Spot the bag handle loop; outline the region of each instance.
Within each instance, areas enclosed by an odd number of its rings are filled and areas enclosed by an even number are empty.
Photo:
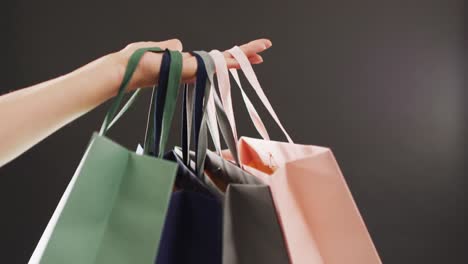
[[[228,51],[240,65],[241,69],[246,77],[248,81],[268,111],[282,131],[289,143],[293,143],[291,138],[283,126],[272,106],[265,94],[251,65],[247,57],[244,53],[238,46],[235,46]],[[263,127],[258,122],[262,121],[258,115],[258,118],[252,118],[252,122],[254,122],[256,128],[262,130],[258,132],[266,139],[264,136],[268,134],[264,126]],[[238,84],[240,85],[240,81],[238,77],[236,69],[231,69],[230,71],[233,76]],[[243,96],[247,107],[254,106],[250,103],[250,100],[246,101],[247,96]],[[251,111],[249,109],[249,114]]]
[[[163,50],[158,47],[149,47],[145,48],[141,48],[136,50],[131,56],[126,67],[123,79],[118,90],[118,94],[115,97],[111,106],[107,112],[100,130],[99,135],[105,135],[110,127],[110,124],[114,124],[112,121],[117,115],[119,119],[128,109],[134,102],[136,98],[136,93],[138,96],[139,90],[138,88],[132,96],[133,100],[129,100],[122,110],[123,112],[118,115],[117,111],[122,102],[124,96],[128,85],[143,55],[147,52],[162,52]]]

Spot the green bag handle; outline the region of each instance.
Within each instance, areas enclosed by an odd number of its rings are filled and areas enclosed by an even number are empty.
[[[148,155],[156,156],[155,154],[159,151],[159,147],[157,150],[156,141],[159,145],[161,136],[162,121],[164,117],[164,106],[167,93],[168,85],[169,74],[171,62],[171,55],[167,49],[163,55],[160,68],[159,77],[158,83],[154,86],[152,90],[152,94],[150,104],[149,114],[145,134],[144,149],[144,153]],[[155,112],[154,107],[159,108],[158,115],[159,116],[155,116]],[[157,134],[159,135],[156,140],[156,129],[158,129]]]
[[[166,147],[171,128],[172,123],[176,107],[176,105],[179,89],[181,83],[183,63],[183,58],[181,52],[177,51],[169,51],[171,57],[171,61],[168,82],[167,92],[164,107],[163,119],[162,124],[161,136],[158,156],[163,157]]]
[[[116,123],[111,121],[116,117],[120,118],[128,109],[134,102],[140,90],[135,91],[132,96],[133,100],[129,100],[126,105],[122,108],[121,113],[117,116],[117,111],[122,102],[127,87],[143,55],[147,52],[163,52],[162,48],[154,47],[149,47],[147,48],[141,48],[135,51],[131,56],[128,62],[124,75],[123,79],[119,88],[118,93],[114,100],[105,117],[99,133],[101,136],[106,134],[110,127],[110,125]]]
[[[183,61],[183,55],[178,51],[174,51],[168,50],[171,60],[168,79],[167,90],[164,107],[163,119],[159,151],[159,158],[163,155],[165,151],[172,122],[175,111],[177,98],[182,75]],[[128,84],[141,58],[146,51],[160,52],[164,51],[158,48],[144,48],[136,51],[131,57],[124,76],[124,79],[119,90],[119,94],[123,86]],[[147,146],[155,142],[152,139],[153,132],[154,127],[150,124],[152,120],[153,107],[155,107],[153,101],[157,87],[153,87],[153,89],[149,112],[150,113],[145,136],[145,153],[146,155],[149,149]],[[131,97],[122,108],[114,117],[107,127],[104,133],[108,131],[130,107],[135,102],[141,91],[141,89],[137,89],[132,95]],[[112,109],[112,107],[106,116],[107,117]],[[141,54],[135,54],[141,50]],[[114,101],[115,104],[118,97]],[[123,88],[124,92],[126,87]],[[118,105],[114,108],[117,109]]]
[[[164,96],[162,106],[156,105],[157,88],[153,88],[149,111],[145,136],[145,142],[144,149],[145,153],[148,153],[151,145],[155,144],[156,142],[160,142],[157,148],[157,156],[161,157],[164,155],[175,111],[179,88],[181,82],[183,63],[183,58],[181,53],[177,51],[168,51],[170,58],[169,70],[165,98]],[[156,121],[154,115],[156,106],[157,108],[162,110],[162,118],[161,131],[159,131],[159,141],[155,141],[155,135],[157,131],[154,130]]]
[[[158,88],[158,87],[154,86],[152,89],[150,103],[148,111],[146,127],[145,131],[144,144],[143,143],[144,154],[149,154],[150,150],[150,146],[154,143],[154,127],[153,123],[154,115],[154,105],[155,105],[154,101],[156,97],[156,92]]]
[[[133,92],[132,96],[128,99],[126,103],[121,109],[118,113],[110,123],[108,127],[108,131],[123,115],[133,104],[139,96],[141,92],[141,88],[138,88],[137,90]]]

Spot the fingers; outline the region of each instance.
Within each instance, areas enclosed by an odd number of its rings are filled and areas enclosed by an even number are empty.
[[[256,54],[250,57],[249,58],[250,63],[253,64],[261,64],[263,61],[263,59],[261,55]]]
[[[154,80],[154,76],[158,76],[159,72],[158,71],[162,55],[153,53],[148,53],[143,56],[141,64],[141,75],[142,82],[138,85],[146,85]],[[251,64],[259,64],[263,62],[263,58],[257,53],[261,53],[273,45],[269,39],[257,39],[239,47],[247,56]],[[158,48],[182,51],[183,47],[181,41],[177,39],[171,39],[166,41],[158,42],[147,41],[143,42],[136,42],[129,45],[122,51],[129,56],[136,50],[140,48],[151,47],[160,47]],[[184,60],[182,74],[182,79],[185,81],[191,80],[196,76],[197,63],[196,58],[189,53],[183,53],[183,58]],[[226,51],[222,54],[224,54],[228,68],[239,68],[238,62]],[[151,76],[151,78],[146,78],[146,76]]]
[[[259,39],[250,42],[241,46],[240,47],[240,48],[249,59],[251,58],[255,58],[255,60],[258,60],[258,53],[262,52],[271,47],[272,46],[272,42],[270,40],[266,39]],[[234,59],[232,55],[227,51],[226,52],[225,50],[224,55],[226,59],[232,62],[232,61],[228,59]],[[251,63],[253,63],[252,60]]]
[[[195,77],[197,68],[197,62],[194,56],[189,53],[184,53],[183,56],[183,60],[182,79],[185,81],[191,80]]]
[[[251,64],[259,64],[263,62],[263,58],[258,53],[262,52],[271,47],[273,43],[267,39],[259,39],[250,42],[239,47],[245,53],[249,60]],[[188,53],[183,53],[184,65],[182,74],[184,81],[193,79],[196,73],[197,63],[195,57]],[[238,63],[232,56],[229,52],[225,51],[223,54],[225,57],[228,68],[236,68],[236,69],[240,67]]]
[[[239,47],[245,53],[247,57],[251,57],[251,56],[264,51],[272,46],[272,42],[268,39],[259,39],[250,42]]]
[[[196,73],[197,65],[198,67],[196,59],[192,55],[184,53],[184,60],[183,64],[182,77],[184,81],[191,80],[195,77]],[[226,63],[228,68],[231,69],[239,69],[240,67],[239,63],[233,58],[226,58]],[[259,55],[258,54],[254,54],[248,58],[251,64],[259,64],[263,62],[263,58]]]
[[[236,59],[230,57],[228,58],[225,57],[226,62],[229,69],[233,68],[237,69],[241,67],[240,66]],[[255,54],[249,57],[248,58],[250,63],[253,64],[261,64],[263,61],[263,59],[261,55]]]
[[[257,54],[264,51],[272,46],[272,42],[270,40],[266,39],[257,39],[241,46],[240,47],[240,48],[249,59],[250,63],[253,64],[259,64],[263,62],[263,58],[259,55]],[[228,68],[239,68],[239,66],[237,62],[229,52],[226,51],[223,53],[226,59],[227,65],[228,63]]]
[[[142,58],[134,75],[130,84],[130,88],[145,87],[154,85],[154,81],[159,75],[159,70],[162,57],[162,54],[158,53],[145,53]],[[121,66],[124,70],[131,55],[138,49],[143,48],[154,47],[158,47],[162,49],[166,49],[182,51],[183,46],[180,40],[176,39],[165,40],[167,41],[157,42],[149,41],[141,42],[137,42],[130,44],[118,53],[123,56],[119,56],[121,61],[117,63]]]

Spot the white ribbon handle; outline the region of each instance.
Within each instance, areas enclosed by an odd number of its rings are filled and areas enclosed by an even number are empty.
[[[236,69],[230,69],[231,75],[232,75],[241,91],[242,96],[250,117],[254,125],[258,132],[264,140],[270,140],[270,138],[266,128],[261,118],[256,110],[254,106],[243,89]]]
[[[224,55],[220,51],[216,50],[212,50],[209,54],[214,62],[216,71],[218,88],[219,90],[222,104],[232,129],[233,134],[237,145],[238,138],[232,102],[231,89],[228,70]]]
[[[232,128],[233,134],[236,140],[236,145],[238,140],[238,139],[232,101],[231,88],[227,64],[224,56],[219,50],[214,50],[209,53],[215,63],[216,71],[221,98],[223,104],[223,108],[227,115]],[[248,112],[256,128],[259,133],[264,139],[268,140],[270,139],[265,127],[258,113],[241,86],[240,79],[235,70],[230,70],[241,91],[242,96],[247,107]]]
[[[208,99],[207,109],[208,119],[208,125],[209,131],[212,137],[211,137],[217,153],[219,155],[221,155],[221,146],[220,137],[217,120],[216,113],[216,109],[213,94],[216,93],[213,82],[212,84],[211,82],[211,92]]]
[[[244,53],[238,46],[234,46],[233,48],[228,51],[238,62],[244,74],[252,87],[268,111],[282,131],[289,143],[293,143],[291,138],[283,126],[278,117],[272,106],[260,85],[256,75],[247,57]],[[256,124],[262,120],[258,117],[258,119],[251,116],[253,122],[258,129]],[[245,100],[246,96],[243,96],[245,104],[249,109],[249,102]],[[236,78],[233,73],[233,70],[231,70],[231,74]],[[266,129],[261,132],[266,134]],[[237,71],[235,74],[237,75]]]

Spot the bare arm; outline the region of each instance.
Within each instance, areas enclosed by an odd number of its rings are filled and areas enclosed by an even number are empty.
[[[168,48],[174,50],[182,50],[182,46],[179,40],[171,40],[163,42],[141,42],[132,44],[120,51],[100,58],[72,72],[52,80],[13,92],[0,97],[0,167],[12,160],[66,124],[72,121],[115,95],[122,79],[128,58],[136,49],[144,47],[155,47]],[[148,87],[153,85],[157,80],[162,55],[153,53],[146,53],[140,63],[130,84],[130,91],[140,87]],[[252,63],[261,63],[262,59],[258,53],[270,47],[271,41],[263,39],[250,42],[241,47],[249,58]],[[194,77],[196,70],[196,60],[186,52],[184,56],[183,78],[186,82]],[[229,68],[238,67],[237,63],[225,52]]]

